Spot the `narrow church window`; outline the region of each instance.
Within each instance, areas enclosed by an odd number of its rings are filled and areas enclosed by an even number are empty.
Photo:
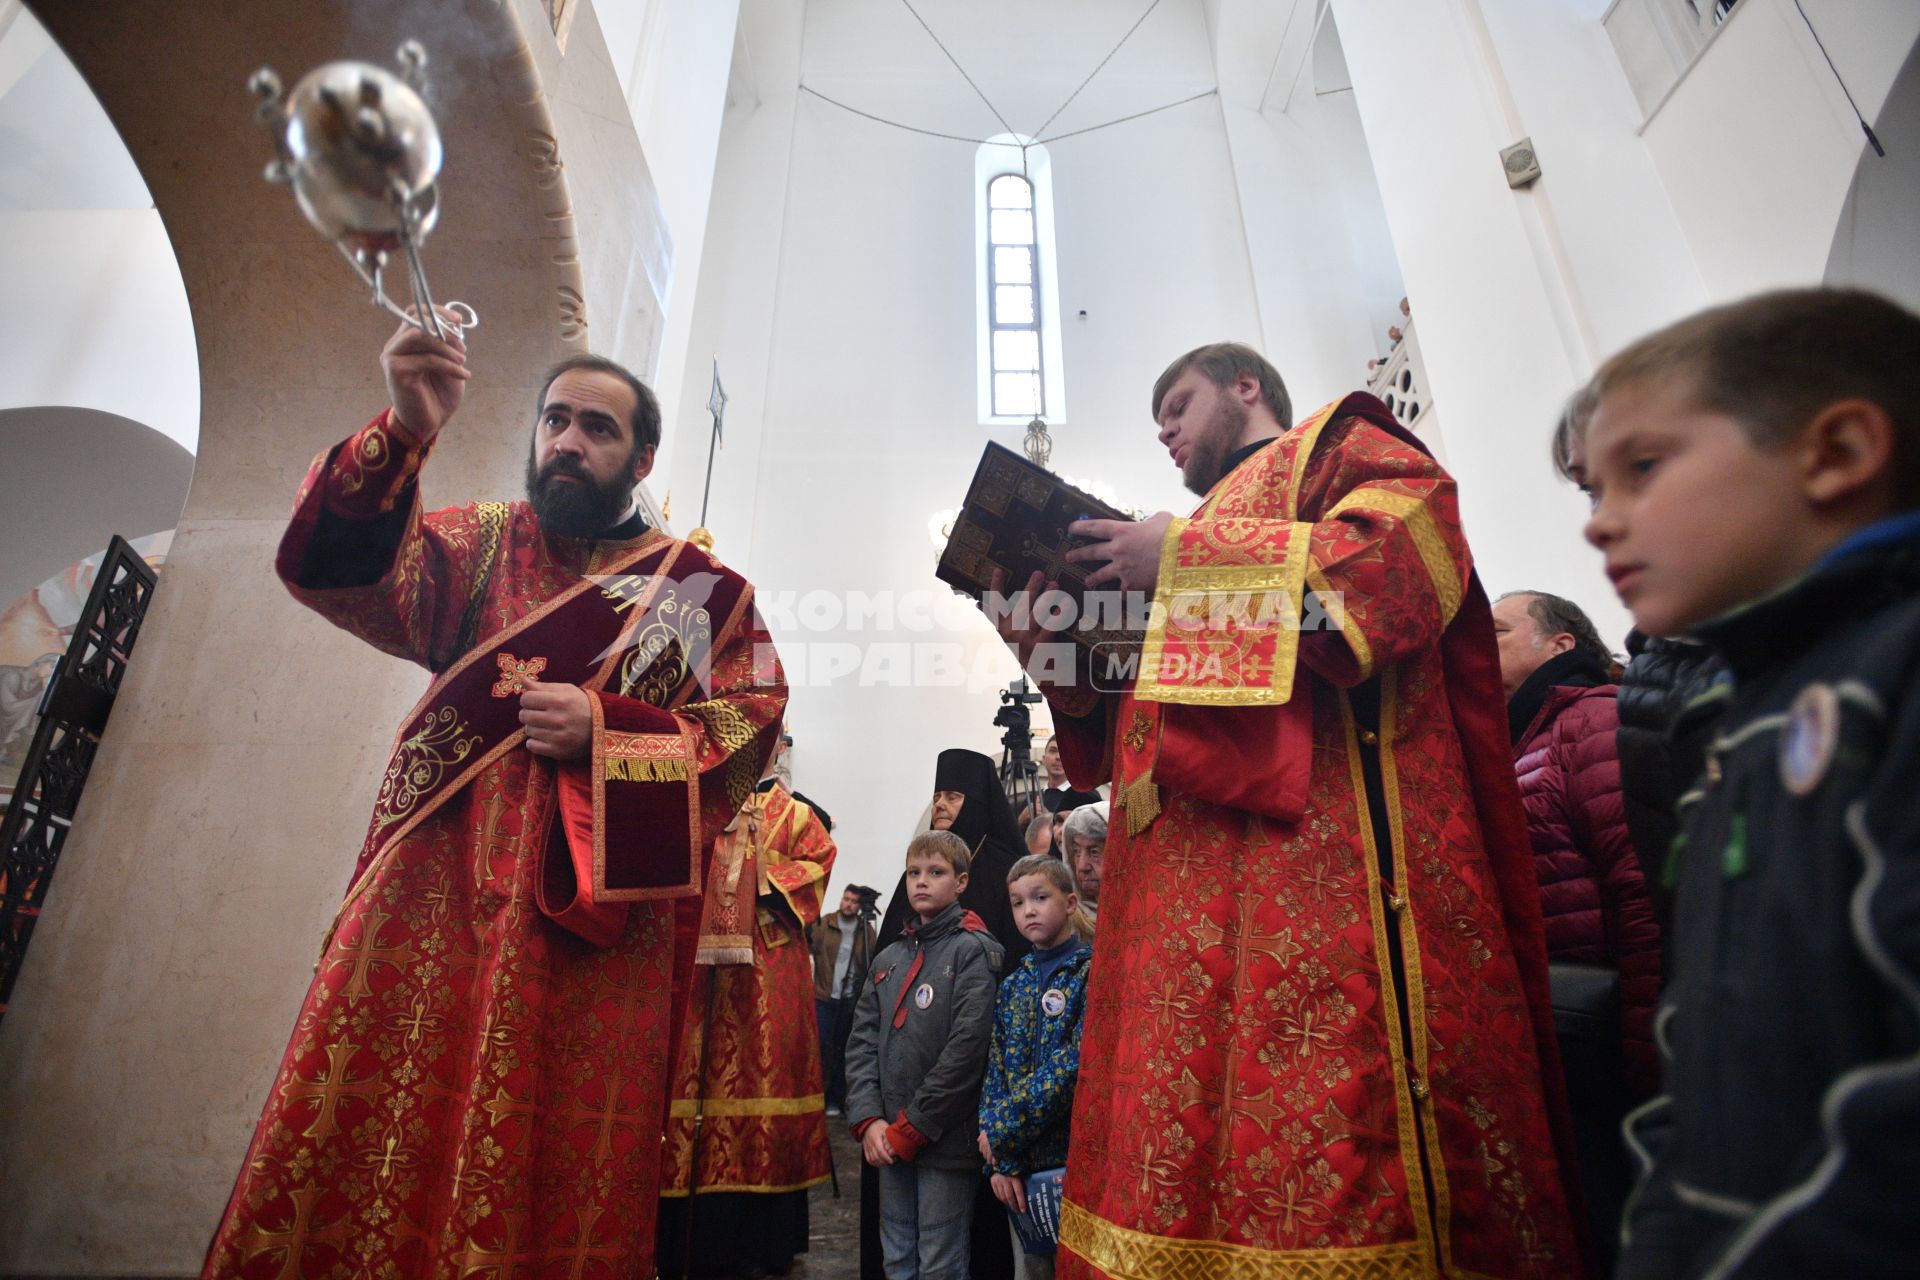
[[[1044,371],[1040,354],[1038,310],[1036,306],[1035,239],[1032,185],[1022,175],[1007,173],[995,177],[988,187],[990,347],[992,375],[992,417],[1037,416],[1044,407]]]
[[[1050,164],[1045,149],[1013,135],[1004,135],[983,145],[976,154],[979,416],[984,425],[1024,425],[1038,417],[1058,426],[1066,417],[1061,370],[1060,310],[1053,252],[1054,234]]]

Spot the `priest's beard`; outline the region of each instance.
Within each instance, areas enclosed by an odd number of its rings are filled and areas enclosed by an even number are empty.
[[[1223,478],[1226,458],[1237,446],[1250,418],[1250,408],[1230,396],[1222,394],[1214,415],[1192,447],[1183,472],[1183,483],[1191,492],[1204,497]]]
[[[632,485],[625,480],[631,465],[609,483],[596,482],[579,461],[568,454],[556,454],[541,468],[530,455],[526,479],[527,494],[543,530],[572,538],[590,538],[600,535],[623,517],[632,498]],[[579,483],[563,483],[556,478],[561,475],[573,476]]]

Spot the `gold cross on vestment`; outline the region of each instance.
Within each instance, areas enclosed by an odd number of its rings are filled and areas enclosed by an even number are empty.
[[[590,1156],[594,1161],[607,1161],[613,1156],[612,1136],[617,1127],[637,1131],[640,1127],[640,1112],[633,1110],[620,1110],[619,1098],[625,1079],[617,1075],[607,1081],[603,1103],[597,1106],[576,1103],[565,1112],[569,1133],[588,1124],[596,1124],[598,1129],[596,1142]]]
[[[384,1187],[392,1178],[396,1170],[410,1168],[416,1161],[415,1153],[401,1146],[401,1135],[397,1129],[389,1128],[383,1138],[380,1148],[361,1151],[355,1158],[355,1164],[373,1173],[376,1183]]]
[[[1279,1218],[1281,1231],[1286,1235],[1294,1235],[1297,1220],[1312,1226],[1323,1226],[1327,1215],[1327,1207],[1311,1196],[1306,1179],[1299,1166],[1295,1164],[1287,1167],[1282,1173],[1277,1186],[1256,1192],[1254,1199],[1262,1210]]]
[[[530,1119],[537,1114],[537,1104],[531,1100],[514,1099],[502,1085],[497,1085],[494,1097],[480,1107],[487,1113],[493,1126],[497,1129],[504,1118],[515,1116],[525,1116]],[[533,1127],[530,1123],[512,1148],[517,1151],[524,1147]]]
[[[494,698],[504,699],[524,693],[530,681],[535,681],[548,665],[548,659],[543,656],[535,656],[521,661],[505,651],[495,655],[501,677],[492,687],[491,693]]]
[[[1251,892],[1243,892],[1235,898],[1237,916],[1230,926],[1223,926],[1206,917],[1201,918],[1186,931],[1199,944],[1198,949],[1201,953],[1217,948],[1229,949],[1234,955],[1234,990],[1244,992],[1251,990],[1246,984],[1249,965],[1254,957],[1264,955],[1284,968],[1305,951],[1295,940],[1291,925],[1272,933],[1263,932],[1254,916],[1263,899]]]
[[[348,1066],[359,1048],[342,1040],[327,1046],[328,1065],[316,1079],[307,1080],[297,1075],[281,1087],[283,1106],[306,1101],[318,1102],[318,1110],[302,1136],[318,1140],[330,1138],[339,1132],[337,1109],[343,1098],[355,1098],[371,1104],[386,1088],[377,1075],[358,1080],[348,1079]]]
[[[361,928],[356,941],[343,947],[335,963],[352,963],[353,969],[342,994],[351,1006],[372,995],[369,979],[373,966],[382,964],[401,970],[418,960],[417,954],[404,943],[397,946],[381,947],[378,941],[378,933],[392,917],[388,914],[370,911],[359,919]]]
[[[1138,1199],[1143,1204],[1148,1203],[1152,1192],[1156,1187],[1165,1190],[1179,1188],[1182,1172],[1179,1164],[1167,1156],[1162,1135],[1149,1135],[1140,1149],[1138,1159],[1140,1174],[1138,1185]]]
[[[1236,1118],[1247,1119],[1269,1138],[1275,1123],[1284,1118],[1284,1109],[1275,1103],[1271,1086],[1256,1094],[1240,1095],[1237,1089],[1237,1069],[1242,1056],[1237,1047],[1230,1045],[1226,1055],[1226,1077],[1219,1088],[1212,1087],[1199,1080],[1189,1067],[1182,1069],[1178,1099],[1183,1109],[1197,1106],[1206,1108],[1215,1116],[1216,1126],[1211,1145],[1217,1168],[1224,1164],[1230,1153],[1231,1129]]]
[[[243,1264],[264,1253],[277,1252],[281,1254],[281,1264],[274,1280],[296,1280],[301,1274],[304,1255],[309,1245],[331,1245],[343,1251],[351,1236],[351,1212],[325,1227],[312,1223],[318,1202],[325,1193],[321,1187],[310,1184],[288,1193],[293,1205],[293,1218],[285,1228],[270,1231],[263,1226],[255,1226],[241,1245]]]
[[[514,853],[518,847],[520,836],[502,833],[501,821],[512,809],[504,797],[496,791],[487,796],[482,805],[484,821],[477,835],[474,859],[474,882],[477,888],[493,878],[491,864],[494,856]]]
[[[574,1240],[560,1244],[555,1252],[555,1256],[569,1261],[568,1280],[582,1280],[588,1263],[596,1259],[617,1264],[624,1256],[624,1251],[619,1243],[596,1245],[592,1243],[595,1226],[605,1210],[600,1204],[577,1209],[577,1227]]]
[[[476,1274],[503,1277],[513,1273],[518,1264],[535,1260],[538,1253],[534,1250],[521,1248],[520,1242],[520,1224],[518,1218],[506,1214],[504,1237],[498,1249],[483,1247],[477,1244],[473,1236],[469,1233],[464,1249],[456,1256],[457,1274],[464,1279]]]
[[[1171,1031],[1174,1022],[1192,1020],[1201,1013],[1201,1005],[1197,996],[1187,988],[1185,981],[1178,975],[1169,975],[1166,981],[1147,1001],[1147,1011],[1154,1015],[1155,1023],[1164,1031]]]
[[[1360,1184],[1371,1200],[1394,1193],[1385,1175],[1385,1162],[1389,1155],[1398,1156],[1400,1137],[1397,1128],[1389,1126],[1385,1091],[1378,1088],[1368,1088],[1364,1093],[1354,1116],[1345,1115],[1330,1098],[1319,1114],[1310,1118],[1326,1146],[1341,1142],[1350,1143],[1363,1162]]]
[[[436,1033],[444,1029],[447,1020],[442,1016],[431,1012],[431,1007],[426,995],[415,995],[407,1012],[392,1015],[382,1023],[389,1028],[402,1032],[406,1045],[417,1046],[428,1031]]]
[[[630,955],[623,958],[627,981],[623,982],[607,978],[603,979],[612,991],[602,995],[596,1004],[617,999],[617,1010],[609,1028],[617,1034],[637,1029],[634,1017],[647,998],[655,993],[646,982],[646,961],[640,956]]]

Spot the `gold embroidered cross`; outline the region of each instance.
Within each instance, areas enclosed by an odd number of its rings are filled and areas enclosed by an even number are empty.
[[[1331,1098],[1326,1100],[1320,1113],[1308,1117],[1326,1144],[1349,1143],[1363,1161],[1358,1184],[1370,1202],[1392,1193],[1393,1189],[1385,1174],[1386,1163],[1399,1152],[1400,1133],[1387,1108],[1387,1096],[1383,1089],[1373,1088],[1364,1093],[1351,1116],[1343,1113]],[[1478,1149],[1484,1161],[1487,1148],[1483,1141]]]
[[[311,1081],[296,1074],[280,1087],[283,1105],[307,1102],[318,1104],[314,1118],[303,1133],[305,1137],[322,1140],[333,1137],[341,1130],[337,1114],[340,1103],[347,1098],[357,1099],[371,1106],[386,1087],[377,1075],[358,1080],[350,1079],[349,1064],[359,1048],[343,1040],[327,1046],[328,1066]]]
[[[300,1273],[302,1258],[310,1245],[332,1245],[344,1250],[352,1235],[351,1212],[324,1227],[314,1221],[317,1206],[325,1193],[321,1187],[310,1184],[289,1192],[293,1215],[285,1226],[273,1229],[258,1224],[240,1243],[243,1264],[266,1252],[282,1255],[278,1277],[296,1276]]]
[[[548,665],[548,659],[543,656],[534,656],[523,661],[504,651],[495,655],[502,676],[493,686],[491,692],[494,698],[508,698],[525,692],[529,681],[536,680]]]
[[[1123,736],[1123,740],[1130,749],[1136,753],[1142,751],[1145,747],[1150,727],[1150,721],[1146,714],[1136,710],[1130,727]]]
[[[1189,1067],[1182,1067],[1175,1097],[1182,1110],[1199,1107],[1211,1113],[1216,1123],[1211,1146],[1216,1162],[1224,1165],[1232,1149],[1232,1130],[1236,1120],[1248,1120],[1270,1139],[1275,1124],[1286,1117],[1284,1109],[1275,1102],[1271,1085],[1257,1093],[1241,1090],[1238,1078],[1241,1056],[1237,1045],[1230,1045],[1225,1056],[1225,1078],[1218,1087],[1202,1082]]]
[[[577,1209],[574,1240],[559,1245],[558,1259],[569,1261],[568,1280],[581,1280],[589,1263],[596,1260],[618,1264],[625,1256],[625,1251],[618,1243],[594,1244],[595,1228],[605,1206],[595,1205]]]
[[[616,1129],[635,1131],[641,1128],[641,1112],[637,1110],[622,1110],[619,1104],[622,1091],[627,1081],[617,1073],[605,1084],[603,1104],[597,1105],[576,1103],[568,1108],[564,1114],[567,1135],[587,1125],[596,1125],[596,1142],[589,1158],[597,1162],[610,1160],[614,1153],[613,1136]]]
[[[393,916],[383,913],[369,911],[361,920],[362,927],[357,939],[352,945],[341,944],[339,956],[331,963],[353,965],[343,993],[350,1006],[373,995],[369,980],[377,964],[403,971],[419,958],[404,938],[396,944],[381,946],[378,940],[379,932]]]

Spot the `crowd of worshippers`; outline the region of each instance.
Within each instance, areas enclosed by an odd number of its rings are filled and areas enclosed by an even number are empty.
[[[1051,711],[1045,787],[1018,809],[985,754],[945,750],[891,896],[853,885],[821,919],[835,854],[830,818],[777,776],[786,683],[744,577],[648,524],[634,497],[659,441],[659,408],[638,378],[599,356],[570,356],[540,390],[525,501],[423,510],[417,476],[471,376],[464,340],[403,325],[381,354],[392,406],[310,467],[275,566],[295,597],[330,621],[437,674],[397,738],[371,827],[209,1252],[205,1277],[632,1274],[788,1269],[809,1240],[807,1190],[831,1178],[826,1105],[860,1144],[862,1280],[1276,1276],[1796,1280],[1920,1275],[1920,805],[1920,316],[1862,290],[1772,292],[1698,313],[1628,345],[1572,395],[1541,452],[1592,501],[1584,532],[1636,627],[1617,656],[1559,583],[1480,584],[1454,479],[1380,399],[1358,392],[1298,418],[1275,366],[1243,344],[1215,343],[1174,359],[1150,389],[1155,437],[1200,503],[1190,515],[1076,522],[1065,561],[1158,605],[1266,581],[1290,602],[1277,622],[1163,609],[1136,677],[1113,689],[1040,655],[1044,609],[992,618]],[[715,628],[699,679],[676,644],[608,664],[637,598],[697,589]]]
[[[1920,752],[1920,417],[1920,319],[1868,294],[1804,290],[1722,308],[1655,335],[1616,357],[1571,404],[1552,445],[1555,467],[1593,502],[1587,532],[1637,623],[1616,655],[1578,604],[1544,589],[1509,590],[1490,605],[1505,719],[1549,965],[1559,1084],[1573,1125],[1570,1205],[1584,1258],[1550,1274],[1837,1276],[1914,1274],[1920,1260],[1907,1217],[1920,1181],[1920,819],[1910,795]],[[984,756],[944,753],[928,831],[914,838],[879,936],[857,918],[875,891],[851,889],[817,931],[814,957],[830,1115],[845,1116],[870,1168],[865,1275],[1051,1277],[1110,804],[1098,792],[1075,790],[1050,738],[1046,790],[1014,818]],[[1706,1030],[1675,1034],[1690,1015]]]

